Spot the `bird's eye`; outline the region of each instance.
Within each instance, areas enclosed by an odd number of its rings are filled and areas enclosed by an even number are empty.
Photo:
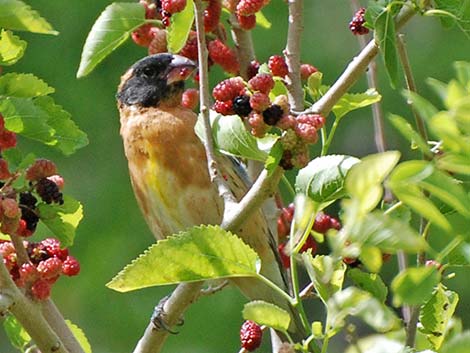
[[[154,76],[154,70],[151,68],[148,67],[144,68],[142,72],[144,76],[150,77]]]

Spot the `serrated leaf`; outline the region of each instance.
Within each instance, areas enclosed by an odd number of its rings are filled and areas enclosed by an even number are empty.
[[[270,149],[279,138],[277,135],[268,135],[260,141],[253,136],[245,127],[242,120],[237,116],[223,116],[211,110],[211,124],[215,147],[220,151],[225,154],[264,162],[268,155]],[[196,133],[201,140],[204,140],[202,116],[200,115],[195,128]]]
[[[88,144],[88,139],[86,134],[78,128],[78,127],[71,118],[71,115],[59,105],[55,104],[54,100],[50,97],[39,97],[34,102],[36,106],[41,108],[48,115],[47,124],[54,129],[54,137],[57,141],[54,145],[54,147],[59,149],[64,155],[69,155]]]
[[[145,23],[145,11],[143,6],[138,3],[122,3],[116,2],[106,7],[97,19],[88,35],[83,49],[80,63],[77,75],[78,78],[86,76],[103,60],[113,51],[127,40],[132,31],[136,29],[141,25]]]
[[[356,268],[348,269],[347,275],[354,283],[357,287],[371,294],[381,302],[384,303],[387,297],[388,289],[379,274],[375,273],[370,273],[364,272]]]
[[[427,245],[424,239],[408,224],[398,219],[389,216],[379,211],[375,211],[367,214],[361,222],[355,226],[350,235],[349,240],[354,243],[358,243],[364,245],[377,247],[386,253],[396,253],[396,251],[401,250],[408,252],[416,252],[426,250]]]
[[[270,29],[272,25],[271,23],[262,12],[263,11],[259,11],[255,13],[256,17],[256,24],[265,29]]]
[[[318,255],[314,257],[309,252],[305,252],[301,255],[305,267],[318,295],[325,304],[331,296],[342,289],[346,267],[343,261],[335,261],[332,257],[324,255]]]
[[[435,267],[420,267],[418,268],[408,268],[397,275],[392,281],[391,288],[394,294],[393,302],[395,306],[399,306],[403,304],[420,305],[426,302],[431,296],[434,288],[440,281],[440,275]]]
[[[252,301],[244,305],[244,308],[242,313],[244,320],[250,320],[255,322],[259,325],[265,325],[276,330],[284,332],[289,328],[290,320],[290,316],[288,312],[275,305],[274,304],[259,300],[255,301]]]
[[[470,346],[470,331],[464,331],[464,332],[454,337],[447,342],[445,344],[439,352],[440,353],[468,353],[468,350]]]
[[[2,29],[0,33],[0,65],[5,66],[9,66],[14,64],[21,59],[24,54],[25,50],[27,46],[27,42],[22,40],[11,32],[6,30]]]
[[[333,107],[332,110],[336,117],[339,119],[346,115],[348,113],[354,110],[369,106],[380,101],[382,97],[374,88],[370,88],[363,93],[347,93],[343,95]]]
[[[227,277],[257,276],[258,271],[259,259],[256,253],[238,237],[216,226],[198,226],[171,236],[154,244],[143,254],[126,267],[106,285],[117,291],[124,292],[154,286]]]
[[[79,343],[84,352],[85,353],[92,353],[91,345],[90,344],[85,334],[81,328],[74,324],[69,320],[65,320],[66,323],[69,328],[72,332],[76,339]]]
[[[360,211],[365,213],[373,209],[382,198],[383,190],[382,183],[387,176],[398,162],[401,154],[397,151],[389,151],[387,152],[371,155],[363,158],[360,163],[356,164],[351,168],[346,177],[345,184],[347,192],[354,198],[360,201]]]
[[[316,202],[326,202],[340,198],[345,195],[344,187],[344,183],[346,175],[352,166],[361,161],[353,156],[337,155],[328,155],[330,156],[319,157],[314,159],[305,167],[300,170],[296,178],[295,187],[296,193],[301,193],[306,195]]]
[[[61,205],[40,203],[37,207],[40,219],[46,226],[61,242],[62,246],[67,247],[72,246],[74,239],[76,230],[83,216],[83,207],[78,201],[67,195],[64,195],[64,203]]]
[[[13,30],[27,31],[37,33],[58,35],[57,31],[53,30],[52,26],[34,10],[28,5],[22,1],[16,0],[0,0],[0,7],[2,11],[0,18],[0,27]]]
[[[42,80],[32,74],[25,74],[9,73],[4,75],[0,76],[0,96],[8,97],[25,98],[29,98],[47,95],[53,93],[55,89],[49,86]]]
[[[415,129],[402,117],[397,115],[391,114],[389,118],[391,122],[398,131],[411,143],[417,146],[422,153],[429,157],[433,156],[427,143]]]
[[[25,347],[31,342],[31,338],[27,332],[23,327],[16,319],[13,315],[8,315],[4,321],[3,326],[6,334],[11,344],[16,348],[24,352]]]
[[[427,338],[432,345],[434,349],[439,350],[445,338],[447,326],[455,311],[459,298],[458,294],[452,291],[446,289],[443,285],[439,284],[432,296],[422,307],[420,313],[421,332],[425,334]]]
[[[396,45],[395,23],[391,11],[382,11],[376,19],[374,24],[376,40],[381,51],[390,81],[391,86],[395,89],[398,79],[398,59]]]
[[[27,98],[13,98],[0,99],[0,111],[4,117],[5,127],[9,130],[34,140],[47,144],[52,145],[56,143],[54,136],[55,130],[47,124],[48,115],[41,109],[35,105],[34,100]]]
[[[401,326],[400,320],[396,316],[390,308],[383,304],[369,293],[358,289],[354,287],[349,287],[337,293],[327,301],[327,323],[326,327],[327,335],[331,337],[333,335],[344,326],[346,317],[350,315],[361,318],[365,322],[379,332],[385,332],[397,329]]]
[[[167,42],[168,50],[172,53],[177,53],[182,49],[186,42],[190,32],[194,19],[194,7],[193,0],[188,0],[185,8],[183,11],[173,14],[171,18],[171,23],[167,30]]]

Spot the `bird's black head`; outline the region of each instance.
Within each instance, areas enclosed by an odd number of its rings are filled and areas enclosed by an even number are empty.
[[[164,53],[146,57],[140,60],[133,65],[122,78],[117,95],[117,99],[121,104],[130,105],[137,105],[145,107],[156,106],[162,101],[177,93],[181,93],[184,88],[184,80],[193,72],[196,67],[194,62],[184,57],[177,55]]]

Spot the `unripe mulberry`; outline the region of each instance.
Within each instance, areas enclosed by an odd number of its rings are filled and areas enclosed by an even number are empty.
[[[254,14],[259,11],[263,8],[265,4],[265,0],[240,0],[240,1],[237,6],[237,13],[240,15],[244,16],[248,16]]]
[[[261,345],[262,339],[262,331],[260,326],[254,322],[249,320],[244,322],[240,330],[240,339],[242,348],[246,349],[247,351],[251,352],[257,349]]]
[[[208,43],[209,56],[212,61],[217,64],[221,66],[225,71],[229,73],[236,74],[239,72],[240,68],[238,60],[235,51],[228,47],[228,46],[218,39],[216,39]]]
[[[57,174],[57,170],[56,166],[52,161],[45,159],[38,159],[26,170],[26,179],[30,181],[36,181],[40,179],[45,178]]]
[[[213,106],[212,109],[218,113],[224,115],[233,115],[234,113],[232,100],[227,100],[229,101],[216,101]]]
[[[279,55],[274,55],[269,58],[268,62],[268,66],[274,76],[285,77],[288,73],[288,67],[285,61],[284,57],[283,57]]]
[[[161,0],[161,6],[162,10],[171,14],[177,13],[183,11],[186,6],[187,1],[185,0]]]
[[[237,14],[237,19],[239,24],[242,29],[247,30],[252,30],[256,25],[256,15],[254,14],[246,16],[243,16],[239,14]]]
[[[258,112],[262,112],[267,109],[270,105],[271,103],[269,97],[264,93],[260,92],[256,92],[251,96],[250,101],[249,100],[252,109]]]
[[[360,8],[355,14],[349,24],[349,28],[354,35],[364,35],[368,33],[369,33],[369,29],[363,25],[366,22],[364,17],[366,10],[365,8]]]
[[[204,26],[205,32],[212,32],[216,30],[220,21],[221,11],[221,5],[220,0],[209,0],[209,4],[208,5],[204,11]]]
[[[218,101],[230,101],[242,93],[245,87],[244,80],[240,77],[234,77],[222,81],[217,84],[214,88],[212,92],[213,97]]]
[[[265,94],[269,94],[269,93],[273,88],[275,84],[274,80],[270,74],[263,73],[259,74],[258,74],[252,78],[248,81],[248,86],[251,90],[255,91],[259,91]]]

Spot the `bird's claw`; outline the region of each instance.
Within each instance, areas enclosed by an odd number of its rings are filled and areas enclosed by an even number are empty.
[[[165,296],[165,297],[161,299],[157,306],[155,308],[153,313],[151,317],[151,321],[154,325],[154,329],[158,331],[166,331],[172,334],[178,334],[179,332],[171,330],[171,327],[167,324],[166,319],[166,313],[164,309],[164,305],[169,298],[169,296]],[[181,327],[184,323],[184,319],[180,318],[176,325]]]

